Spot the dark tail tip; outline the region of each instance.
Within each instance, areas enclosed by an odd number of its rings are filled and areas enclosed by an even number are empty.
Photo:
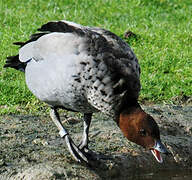
[[[19,55],[15,55],[17,56],[11,56],[7,57],[6,64],[5,62],[4,68],[9,68],[7,67],[13,68],[17,70],[23,71],[24,72],[25,71],[26,63],[19,61]]]

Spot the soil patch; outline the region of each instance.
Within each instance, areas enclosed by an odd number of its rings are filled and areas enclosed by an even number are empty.
[[[100,160],[94,162],[89,166],[75,162],[68,151],[64,142],[59,136],[57,129],[48,116],[22,116],[20,115],[0,116],[0,179],[30,179],[32,180],[55,179],[132,179],[147,172],[156,171],[164,169],[177,168],[190,169],[192,165],[192,106],[188,106],[154,105],[144,107],[155,119],[160,127],[162,141],[167,147],[171,153],[169,156],[163,155],[164,163],[160,164],[156,161],[151,153],[124,138],[121,132],[114,122],[109,118],[99,113],[94,115],[89,134],[90,140],[90,149],[104,157]],[[80,141],[84,124],[79,120],[79,116],[70,113],[70,118],[66,118],[65,113],[61,118],[76,143]]]

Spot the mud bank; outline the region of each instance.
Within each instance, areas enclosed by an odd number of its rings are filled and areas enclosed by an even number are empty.
[[[98,153],[103,159],[93,162],[89,166],[75,162],[67,150],[64,142],[59,136],[58,131],[48,116],[6,116],[0,116],[0,179],[32,179],[30,180],[54,179],[135,179],[135,177],[146,172],[156,172],[163,169],[178,168],[188,169],[192,168],[192,106],[172,106],[168,105],[164,106],[155,105],[153,106],[144,107],[156,120],[160,127],[162,141],[167,147],[171,153],[169,156],[163,155],[164,163],[160,164],[156,161],[151,153],[140,147],[126,140],[121,133],[115,122],[101,114],[96,114],[93,118],[90,130],[90,149]],[[82,121],[74,114],[69,114],[74,118],[67,118],[63,111],[62,119],[77,145],[81,138],[82,128]]]

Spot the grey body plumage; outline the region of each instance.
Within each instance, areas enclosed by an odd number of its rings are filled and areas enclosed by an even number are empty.
[[[27,86],[36,97],[42,101],[47,103],[53,108],[55,113],[57,107],[61,107],[89,115],[95,112],[100,111],[114,117],[123,102],[132,99],[137,99],[140,91],[140,68],[136,57],[128,45],[117,36],[109,31],[99,28],[94,28],[83,26],[67,21],[59,21],[57,22],[50,22],[44,25],[39,29],[40,33],[32,35],[30,40],[26,42],[17,42],[16,45],[20,45],[19,55],[10,57],[8,57],[6,67],[12,67],[19,70],[25,71]],[[75,149],[72,155],[78,159],[79,151]],[[58,117],[52,112],[52,119],[58,120]],[[87,139],[88,134],[87,129],[84,135]],[[63,127],[59,125],[61,132]],[[82,143],[87,144],[87,141]],[[73,143],[69,148],[73,146]],[[89,127],[89,122],[87,126]]]

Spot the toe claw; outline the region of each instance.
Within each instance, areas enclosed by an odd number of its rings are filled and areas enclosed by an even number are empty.
[[[78,148],[74,143],[71,138],[67,135],[66,134],[65,139],[66,143],[71,154],[74,158],[76,161],[80,162],[84,161],[84,162],[88,163],[88,160],[86,156],[86,153]]]
[[[81,157],[80,158],[84,159],[82,160],[88,163],[88,161],[87,157],[86,157],[84,152],[77,147],[73,142],[72,145],[77,154]]]

